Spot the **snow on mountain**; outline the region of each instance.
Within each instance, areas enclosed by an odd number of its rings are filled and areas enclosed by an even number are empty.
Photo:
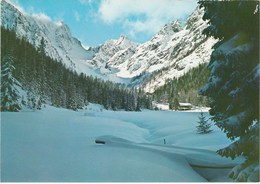
[[[114,65],[115,66],[122,63],[127,59],[133,55],[135,51],[135,49],[138,45],[139,44],[132,41],[131,41],[126,37],[122,35],[121,35],[119,39],[114,39],[108,40],[103,44],[99,47],[98,51],[95,55],[94,58],[90,60],[90,63],[95,66],[100,68],[100,73],[108,75],[111,74],[116,73],[119,71],[114,69]]]
[[[186,72],[202,63],[208,62],[211,52],[211,48],[215,41],[213,38],[206,38],[206,36],[202,35],[202,30],[207,26],[206,22],[202,20],[203,13],[202,9],[197,8],[188,19],[184,27],[181,27],[181,23],[177,20],[167,24],[149,41],[137,47],[133,55],[124,62],[114,62],[110,58],[110,63],[114,63],[113,67],[117,68],[120,71],[116,74],[120,77],[131,78],[138,76],[138,81],[133,81],[133,85],[140,85],[144,87],[145,91],[149,92],[153,92],[155,88],[164,84],[166,79],[170,79],[181,76]],[[152,73],[163,68],[163,72],[159,77],[159,73],[152,78],[148,78]]]
[[[43,14],[38,14],[30,15],[20,10],[5,0],[1,0],[1,25],[16,32],[18,37],[24,37],[38,49],[42,38],[44,39],[46,54],[54,59],[62,61],[67,67],[77,71],[79,73],[84,73],[87,75],[92,75],[107,80],[129,84],[142,87],[148,92],[153,92],[155,88],[164,84],[165,80],[180,76],[187,72],[192,68],[197,66],[201,63],[208,62],[212,46],[216,41],[211,38],[207,38],[202,34],[202,30],[207,26],[205,21],[202,20],[203,10],[198,7],[188,19],[184,27],[180,21],[176,20],[167,24],[150,40],[145,43],[141,44],[136,43],[123,36],[118,39],[112,39],[107,41],[98,47],[94,48],[89,47],[85,50],[80,41],[73,37],[68,26],[62,22],[58,22],[54,23],[50,18]],[[163,69],[163,72],[156,72]]]
[[[167,79],[177,78],[188,72],[192,68],[197,67],[199,64],[208,62],[212,51],[212,46],[217,42],[213,37],[208,38],[201,33],[206,28],[207,24],[206,22],[202,20],[203,12],[205,12],[201,9],[197,8],[190,17],[189,17],[183,30],[173,35],[166,48],[170,51],[166,58],[169,59],[168,67],[166,64],[164,67],[164,71],[153,78],[153,82],[148,82],[144,85],[145,91],[153,92],[156,87],[164,85]]]
[[[79,73],[84,73],[87,75],[91,75],[105,79],[107,79],[107,77],[100,74],[88,61],[93,58],[98,49],[89,47],[87,50],[84,48],[79,40],[73,37],[68,26],[62,21],[54,23],[50,18],[43,14],[36,14],[30,15],[25,12],[20,10],[19,8],[4,0],[1,0],[1,26],[2,26],[15,32],[18,37],[27,39],[29,42],[37,48],[39,47],[42,39],[44,39],[45,49],[45,53],[52,58],[56,60],[61,61],[69,68],[78,72]]]
[[[138,44],[132,41],[129,40],[124,36],[122,34],[118,40],[114,39],[109,40],[104,43],[104,44],[100,46],[99,51],[92,60],[98,61],[102,63],[105,63],[118,52],[125,49],[135,49],[135,48]]]
[[[139,45],[136,49],[136,51],[130,58],[120,65],[114,66],[120,69],[118,76],[125,77],[133,77],[140,74],[141,72],[146,71],[151,72],[157,69],[157,68],[166,64],[167,60],[162,60],[167,52],[163,52],[169,41],[171,36],[175,33],[181,30],[180,23],[177,21],[175,21],[165,25],[151,40],[143,44]]]
[[[40,44],[42,38],[44,39],[45,47],[45,51],[47,55],[54,59],[58,60],[62,60],[68,68],[76,69],[76,62],[82,60],[91,59],[94,55],[94,51],[90,50],[88,51],[83,48],[79,40],[73,37],[68,26],[62,22],[53,23],[50,18],[43,14],[34,15],[30,15],[20,11],[14,6],[10,4],[4,0],[1,0],[1,26],[15,31],[18,37],[24,37],[32,44],[37,48]]]
[[[121,50],[130,54],[134,52],[135,48],[138,44],[129,40],[125,36],[121,36],[118,40],[109,40],[102,45],[95,48],[82,46],[81,42],[77,39],[73,37],[68,26],[62,21],[54,23],[48,16],[41,14],[34,14],[30,15],[5,0],[1,0],[1,26],[15,31],[18,37],[24,37],[33,45],[37,48],[39,47],[43,37],[44,40],[46,54],[52,58],[63,62],[67,67],[80,73],[85,73],[86,75],[90,75],[110,81],[127,83],[130,79],[122,79],[115,74],[118,70],[114,70],[110,67],[108,68],[106,64],[110,58],[120,51],[122,56],[117,55],[117,59],[121,58],[125,60],[124,55],[125,55]]]

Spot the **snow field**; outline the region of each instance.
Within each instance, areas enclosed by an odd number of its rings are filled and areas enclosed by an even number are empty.
[[[223,175],[224,169],[212,174],[207,170],[199,168],[199,175],[190,165],[221,167],[234,166],[238,161],[233,162],[228,159],[222,158],[215,154],[215,150],[231,143],[218,128],[213,127],[214,131],[210,134],[202,135],[196,134],[195,130],[198,114],[194,112],[179,112],[142,110],[144,112],[107,111],[96,105],[90,105],[87,110],[82,110],[78,112],[48,106],[41,111],[12,113],[2,112],[1,130],[2,144],[2,172],[2,181],[47,182],[78,182],[105,181],[138,182],[142,181],[151,182],[177,181],[186,182],[192,181],[197,182],[208,181],[200,175],[202,172],[210,180],[219,182],[220,175],[225,182]],[[104,140],[106,145],[95,144],[96,139]],[[166,139],[166,145],[163,144]]]

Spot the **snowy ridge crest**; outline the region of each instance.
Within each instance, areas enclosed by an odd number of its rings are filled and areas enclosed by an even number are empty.
[[[77,66],[79,61],[93,58],[95,52],[92,50],[85,50],[82,46],[80,41],[72,36],[69,27],[65,23],[61,22],[54,22],[47,16],[43,14],[36,14],[30,15],[26,13],[22,10],[4,0],[1,0],[1,26],[2,26],[15,32],[17,36],[21,38],[25,38],[33,45],[38,48],[43,37],[45,48],[45,53],[52,58],[56,60],[64,62],[67,67],[77,71]]]
[[[180,20],[175,20],[166,24],[158,33],[154,35],[152,39],[142,44],[136,43],[130,40],[125,36],[121,35],[120,38],[108,40],[103,44],[95,48],[84,49],[79,40],[73,37],[68,26],[62,22],[54,22],[49,18],[42,15],[29,15],[18,9],[4,0],[1,0],[1,26],[15,31],[18,37],[24,37],[38,49],[42,38],[44,39],[46,54],[52,58],[63,62],[67,67],[80,73],[83,73],[107,80],[124,83],[144,88],[145,92],[153,92],[155,88],[163,85],[167,79],[177,78],[202,63],[208,62],[212,45],[217,41],[211,38],[207,38],[202,34],[202,30],[207,26],[206,22],[201,19],[205,10],[197,8],[188,18],[184,27]]]
[[[133,55],[123,63],[117,67],[121,69],[117,76],[132,78],[139,75],[143,79],[134,83],[144,88],[146,92],[153,92],[155,88],[163,85],[167,79],[177,78],[181,76],[192,68],[197,67],[198,65],[209,61],[210,54],[212,51],[211,47],[213,46],[216,41],[212,38],[206,38],[202,33],[203,29],[207,26],[206,22],[201,19],[205,10],[197,8],[188,18],[184,27],[182,28],[178,20],[165,25],[151,40],[137,47],[134,55]],[[156,74],[153,73],[163,69],[164,72]],[[148,78],[153,74],[153,78]]]
[[[202,20],[204,10],[197,7],[195,11],[189,16],[184,26],[180,26],[184,24],[178,20],[175,20],[163,26],[159,32],[150,40],[142,44],[132,44],[129,40],[127,43],[124,37],[122,37],[118,40],[110,40],[106,42],[100,47],[99,51],[91,61],[98,66],[107,68],[118,77],[132,79],[130,85],[144,88],[146,92],[153,92],[158,87],[162,86],[167,79],[177,78],[183,75],[191,69],[198,66],[198,65],[209,61],[210,54],[212,51],[211,47],[213,46],[216,41],[212,38],[208,38],[202,34],[203,29],[207,26],[206,22]],[[124,48],[121,44],[122,39],[126,43]],[[157,72],[162,70],[165,72]]]

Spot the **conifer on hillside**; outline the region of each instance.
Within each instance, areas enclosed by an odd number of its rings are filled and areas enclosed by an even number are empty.
[[[1,58],[2,63],[0,64],[2,65],[1,68],[1,111],[11,111],[16,112],[20,110],[21,109],[21,105],[19,100],[21,97],[19,96],[19,92],[17,88],[20,84],[13,76],[13,72],[15,69],[15,68],[12,64],[14,59],[11,53],[9,53],[7,54]]]

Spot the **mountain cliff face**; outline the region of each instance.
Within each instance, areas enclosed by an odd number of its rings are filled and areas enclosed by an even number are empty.
[[[126,37],[122,36],[117,40],[109,40],[98,47],[92,48],[84,49],[79,40],[73,37],[68,26],[62,22],[54,22],[44,15],[30,15],[21,11],[15,6],[4,0],[1,0],[1,26],[14,31],[19,38],[24,38],[37,48],[39,47],[42,39],[44,40],[45,48],[45,53],[52,58],[62,62],[69,68],[79,73],[83,73],[107,80],[110,80],[116,82],[125,82],[129,81],[116,76],[117,71],[108,66],[107,61],[118,52],[128,52],[131,54],[135,49],[138,44],[127,39]]]
[[[203,13],[202,9],[197,8],[188,19],[184,27],[182,28],[179,21],[174,21],[166,25],[149,41],[138,46],[134,54],[123,63],[116,66],[120,70],[117,75],[123,77],[136,77],[132,81],[132,85],[137,85],[143,87],[148,92],[153,92],[155,88],[163,85],[167,79],[177,78],[187,72],[192,68],[196,67],[202,63],[208,62],[211,52],[211,48],[216,41],[212,38],[206,38],[202,33],[203,29],[207,26],[205,21],[202,20]]]
[[[108,40],[103,44],[98,47],[98,51],[95,55],[95,57],[88,61],[94,66],[98,67],[100,70],[99,72],[104,75],[109,75],[114,74],[114,75],[119,71],[114,67],[124,62],[134,54],[137,46],[139,44],[132,41],[131,41],[126,37],[122,35],[121,35],[119,39],[114,39]]]
[[[22,37],[26,38],[27,40],[37,48],[38,48],[43,37],[44,40],[45,48],[45,53],[49,56],[54,59],[63,61],[68,68],[76,69],[76,62],[81,60],[90,59],[95,55],[94,51],[90,50],[88,51],[83,48],[79,40],[73,37],[67,25],[62,22],[54,23],[47,17],[35,15],[29,15],[20,11],[14,6],[10,4],[4,0],[1,0],[1,26],[16,32],[16,35],[21,38]]]
[[[68,26],[62,22],[55,23],[45,16],[29,15],[20,11],[14,6],[3,0],[1,2],[1,26],[15,31],[18,37],[24,37],[38,49],[43,37],[44,41],[46,54],[54,59],[61,61],[68,67],[80,73],[84,73],[87,75],[92,75],[107,80],[124,83],[132,86],[136,86],[144,88],[146,92],[152,92],[158,87],[163,85],[166,80],[181,76],[192,68],[196,67],[201,63],[208,62],[212,46],[216,41],[211,38],[207,38],[201,34],[203,29],[206,27],[206,22],[202,20],[203,10],[197,8],[187,20],[185,25],[177,20],[167,24],[150,40],[143,44],[139,44],[129,40],[124,36],[120,36],[120,38],[106,41],[105,43],[95,48],[84,49],[79,41],[72,36]]]
[[[115,44],[124,40],[122,37],[118,40],[111,40],[102,45],[99,51],[91,61],[101,68],[107,68],[105,73],[103,69],[104,74],[114,73],[118,78],[132,79],[128,85],[142,87],[147,92],[151,93],[158,87],[164,85],[166,80],[180,77],[186,73],[191,69],[209,61],[209,58],[212,51],[211,48],[216,41],[212,38],[206,38],[202,33],[203,29],[207,26],[206,22],[202,20],[204,10],[197,8],[188,18],[183,27],[183,23],[177,20],[166,24],[151,40],[139,45],[132,43],[128,40],[126,48],[120,47]]]
[[[107,61],[113,57],[116,53],[118,55],[126,50],[135,50],[135,49],[138,45],[138,44],[134,42],[129,40],[124,36],[119,36],[121,37],[117,40],[114,39],[106,41],[103,45],[100,46],[99,50],[96,54],[94,58],[92,60],[98,61],[101,63],[107,63]],[[115,61],[117,60],[113,60],[111,61]],[[114,63],[109,63],[112,64]]]
[[[155,70],[159,69],[163,66],[168,65],[166,64],[170,61],[167,59],[167,54],[169,54],[169,48],[167,48],[167,47],[172,35],[180,31],[181,29],[180,23],[177,21],[175,21],[165,25],[151,40],[143,44],[139,45],[136,49],[135,53],[123,63],[120,65],[114,66],[120,69],[118,76],[125,77],[129,77],[131,78],[145,71],[148,72],[152,72]]]

